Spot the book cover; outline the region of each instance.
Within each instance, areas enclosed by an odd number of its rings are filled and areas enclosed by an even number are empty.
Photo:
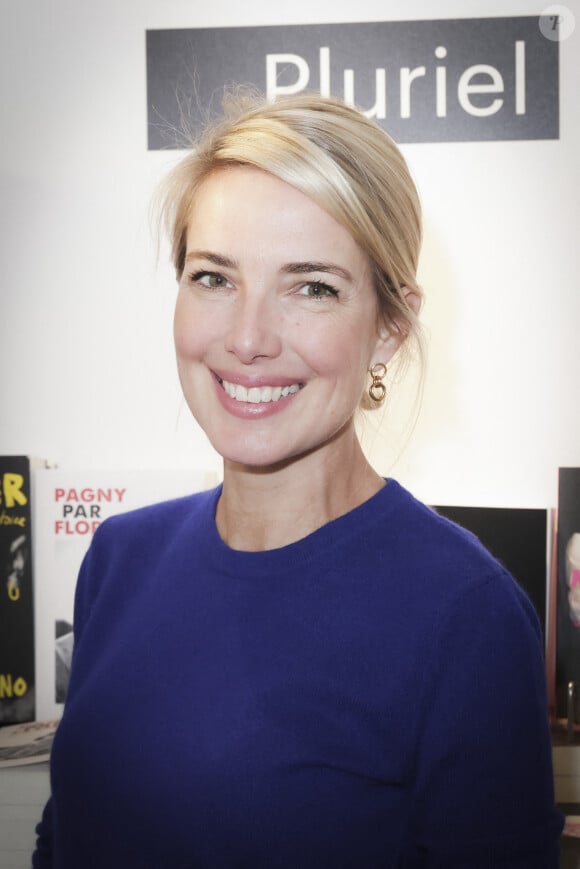
[[[35,714],[34,612],[31,549],[31,517],[30,462],[27,456],[1,456],[0,461],[0,724],[12,724],[34,720]]]
[[[557,611],[556,676],[557,711],[559,718],[568,718],[568,683],[575,682],[575,721],[580,724],[580,468],[559,468],[558,506],[558,588]]]
[[[34,559],[36,567],[35,579],[36,697],[36,717],[41,721],[60,717],[66,696],[73,648],[73,619],[74,595],[79,568],[94,533],[100,523],[110,516],[160,501],[191,494],[216,484],[215,475],[201,471],[163,470],[125,470],[113,471],[50,469],[34,471]]]

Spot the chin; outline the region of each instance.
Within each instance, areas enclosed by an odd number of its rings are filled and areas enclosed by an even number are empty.
[[[226,465],[242,467],[261,472],[281,470],[315,453],[338,447],[351,427],[352,417],[337,429],[332,428],[326,431],[317,433],[319,437],[310,432],[310,437],[303,431],[297,436],[293,437],[289,427],[283,427],[274,432],[270,429],[243,433],[238,430],[228,432],[221,428],[206,432],[214,448]]]
[[[299,458],[305,451],[298,448],[293,449],[278,447],[272,443],[272,438],[265,435],[263,437],[252,439],[245,442],[240,441],[234,445],[224,443],[223,439],[217,438],[212,443],[213,447],[222,457],[224,463],[230,466],[234,465],[258,471],[275,470],[286,466]]]
[[[296,460],[297,455],[288,455],[284,453],[275,452],[269,448],[260,447],[255,449],[249,450],[239,449],[221,453],[224,463],[230,466],[235,466],[242,467],[259,472],[272,471],[286,466]]]

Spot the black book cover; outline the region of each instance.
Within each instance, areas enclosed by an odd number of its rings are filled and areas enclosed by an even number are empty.
[[[10,724],[34,720],[35,715],[34,672],[34,622],[31,545],[30,463],[26,456],[0,456],[0,724]]]
[[[557,709],[558,717],[567,718],[567,690],[569,681],[576,683],[576,722],[580,721],[580,468],[559,468],[558,516],[558,592],[557,615],[556,672]]]

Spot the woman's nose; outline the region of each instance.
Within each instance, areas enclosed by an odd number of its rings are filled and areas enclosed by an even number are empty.
[[[228,351],[234,353],[242,363],[249,364],[258,358],[275,358],[281,352],[280,317],[276,315],[273,302],[269,299],[244,297],[240,296],[235,302],[229,329],[226,336],[225,346]]]

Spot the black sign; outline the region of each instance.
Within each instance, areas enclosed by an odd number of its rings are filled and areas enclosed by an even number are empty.
[[[357,105],[381,124],[399,143],[419,142],[532,139],[559,138],[558,86],[559,42],[543,35],[538,16],[500,18],[170,30],[147,31],[148,143],[150,149],[184,148],[209,118],[220,113],[224,87],[248,84],[269,98],[311,90],[333,95]]]

